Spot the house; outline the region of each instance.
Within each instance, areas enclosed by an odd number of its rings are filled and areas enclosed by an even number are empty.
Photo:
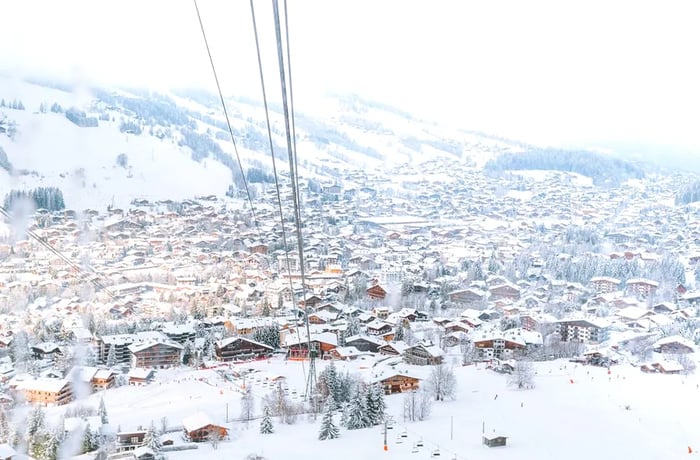
[[[476,288],[468,288],[466,289],[456,290],[448,293],[447,295],[452,302],[459,303],[477,303],[483,301],[486,297],[486,292],[480,290]]]
[[[366,292],[370,299],[375,300],[381,300],[385,299],[387,294],[386,290],[379,285],[380,284],[376,284],[366,289]]]
[[[603,276],[597,276],[590,279],[590,283],[591,287],[595,292],[597,294],[608,293],[618,291],[621,284],[620,280],[615,278]]]
[[[115,448],[116,452],[134,451],[134,450],[142,445],[148,430],[134,430],[136,431],[117,432],[115,439]]]
[[[242,337],[229,337],[215,343],[215,351],[217,360],[223,361],[246,360],[266,357],[272,354],[275,349],[271,346]]]
[[[518,300],[520,297],[520,288],[515,285],[508,283],[495,286],[489,288],[490,296],[490,300],[494,301],[502,299]]]
[[[422,342],[410,347],[405,350],[403,355],[406,362],[417,365],[437,365],[442,363],[444,354],[443,350],[436,346],[430,343]]]
[[[475,335],[473,339],[474,346],[478,357],[486,360],[495,358],[498,359],[510,359],[527,348],[526,341],[522,336],[497,330],[484,330]]]
[[[69,373],[71,380],[75,383],[80,382],[93,391],[100,390],[105,390],[112,387],[115,383],[116,373],[108,369],[100,369],[96,367],[78,366],[74,366]]]
[[[65,379],[45,378],[38,378],[20,382],[17,389],[23,391],[25,399],[28,403],[40,404],[45,406],[52,405],[63,405],[68,403],[73,400],[73,395],[71,385],[69,381]]]
[[[366,352],[377,353],[381,347],[385,344],[385,341],[374,337],[357,335],[345,338],[345,346],[351,346],[355,348],[361,352]]]
[[[695,344],[691,341],[679,335],[664,337],[656,342],[653,346],[654,351],[658,353],[680,354],[693,353],[695,350]]]
[[[608,339],[608,326],[597,318],[595,319],[569,319],[561,320],[556,322],[556,330],[559,334],[562,342],[600,343]]]
[[[32,346],[31,351],[35,359],[46,359],[52,361],[54,361],[57,355],[62,355],[61,349],[58,344],[51,342],[43,342]]]
[[[179,366],[182,362],[181,357],[183,346],[173,341],[148,340],[143,342],[130,344],[128,348],[131,353],[131,367],[154,368],[167,368]]]
[[[350,346],[344,347],[337,347],[331,350],[328,355],[334,359],[342,360],[344,361],[357,359],[359,357],[368,354],[365,352],[360,352],[357,348]]]
[[[222,426],[217,425],[213,423],[208,415],[202,412],[198,412],[183,419],[182,424],[185,438],[192,442],[203,442],[209,440],[212,436],[216,436],[219,439],[226,439],[228,436],[228,429]]]
[[[156,458],[154,451],[149,448],[144,446],[140,446],[133,450],[133,455],[136,460],[155,460]]]
[[[396,341],[398,342],[387,343],[383,345],[378,348],[378,352],[383,355],[398,356],[403,354],[409,346],[405,342],[401,341]]]
[[[331,332],[311,334],[311,340],[309,341],[306,336],[299,334],[290,334],[286,337],[284,346],[287,348],[287,359],[307,359],[309,356],[309,343],[310,341],[312,353],[317,357],[324,358],[325,354],[329,352],[337,346],[337,336]]]
[[[684,367],[678,361],[672,360],[662,360],[652,364],[652,366],[657,372],[665,374],[679,374],[684,371]]]
[[[366,328],[367,334],[374,336],[382,336],[391,332],[393,328],[389,323],[379,320],[375,320],[367,324]]]
[[[400,373],[396,373],[387,377],[381,376],[376,379],[383,387],[386,395],[415,391],[419,389],[420,379],[416,377]]]
[[[626,286],[627,292],[630,294],[635,294],[641,297],[646,297],[655,292],[659,285],[659,283],[655,281],[646,279],[631,279],[627,281]]]
[[[507,437],[503,436],[490,435],[482,434],[482,440],[483,444],[489,447],[493,447],[506,446]]]
[[[155,373],[152,369],[136,368],[131,369],[127,375],[129,380],[129,386],[141,386],[146,385],[152,381]]]

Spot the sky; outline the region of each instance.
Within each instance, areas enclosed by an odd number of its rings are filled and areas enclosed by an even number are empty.
[[[353,93],[405,109],[417,116],[468,129],[480,130],[544,144],[643,144],[699,148],[700,62],[697,58],[700,30],[695,23],[695,1],[529,0],[480,1],[468,0],[288,0],[294,93],[298,109],[310,108],[318,95],[329,92]],[[4,71],[20,74],[39,73],[95,84],[112,84],[158,88],[190,86],[216,90],[192,0],[67,0],[63,1],[9,0],[3,2],[3,26],[0,30],[0,65]],[[249,1],[199,0],[199,6],[225,94],[261,97]],[[273,29],[271,0],[254,0],[265,68],[266,88],[271,99],[279,100],[280,91]]]

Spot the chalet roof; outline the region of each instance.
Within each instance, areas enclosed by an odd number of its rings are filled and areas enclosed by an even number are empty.
[[[695,344],[691,341],[679,335],[672,336],[665,337],[655,342],[654,347],[659,347],[665,345],[672,344],[676,343],[691,348],[689,349],[695,350]]]
[[[637,320],[645,316],[649,315],[653,313],[649,310],[635,306],[629,306],[618,311],[617,316],[624,319],[633,320]]]
[[[38,378],[34,379],[24,380],[18,383],[18,388],[25,390],[37,391],[53,393],[57,393],[70,384],[68,380],[64,379],[46,378]]]
[[[184,348],[183,346],[178,343],[171,340],[154,340],[146,340],[142,342],[134,343],[128,346],[129,351],[133,353],[137,353],[144,350],[151,348],[157,345],[163,345],[181,350]]]
[[[183,428],[188,432],[192,432],[209,425],[215,425],[212,421],[210,417],[205,413],[200,411],[189,416],[184,418],[182,421]]]
[[[386,341],[378,338],[365,335],[355,335],[346,338],[345,341],[346,344],[352,343],[356,341],[361,340],[380,346],[386,344]]]
[[[368,353],[364,352],[360,352],[356,347],[350,346],[345,346],[343,347],[336,347],[335,349],[336,353],[342,357],[350,357],[363,355]]]
[[[141,368],[133,368],[128,372],[127,376],[131,378],[142,379],[147,379],[153,375],[155,371],[151,369]]]
[[[220,340],[216,343],[219,348],[223,348],[229,346],[229,345],[238,341],[244,341],[273,351],[273,347],[263,343],[244,337],[231,337]]]

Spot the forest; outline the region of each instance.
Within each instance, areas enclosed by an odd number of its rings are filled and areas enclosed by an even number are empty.
[[[57,211],[65,209],[65,204],[62,191],[56,187],[40,187],[29,191],[23,190],[11,190],[5,197],[3,203],[4,210],[12,210],[19,200],[31,200],[36,209],[45,209],[51,211]]]
[[[638,166],[627,161],[594,152],[563,150],[547,148],[545,149],[530,149],[521,153],[504,153],[486,163],[485,169],[493,171],[522,170],[553,170],[578,173],[591,178],[596,185],[618,185],[626,180],[643,178],[646,173]]]

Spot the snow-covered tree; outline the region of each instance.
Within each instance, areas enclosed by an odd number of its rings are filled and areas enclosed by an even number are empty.
[[[103,424],[107,424],[109,423],[108,418],[106,407],[104,401],[104,400],[101,396],[100,401],[98,408],[98,416],[100,416],[102,425]]]
[[[81,448],[81,453],[86,453],[91,452],[99,448],[99,444],[96,433],[91,428],[90,424],[88,423],[85,428],[82,441]]]
[[[148,428],[144,437],[143,446],[149,448],[155,453],[159,452],[162,446],[162,444],[156,430],[154,422],[152,421]]]
[[[358,317],[350,316],[347,320],[346,330],[345,333],[346,337],[349,337],[360,334],[361,330],[361,326]]]
[[[245,388],[245,392],[242,396],[241,401],[241,419],[247,423],[253,418],[254,414],[254,397],[252,391],[252,387],[253,386],[249,385]]]
[[[367,407],[367,413],[369,421],[372,426],[381,424],[384,420],[384,414],[386,409],[386,405],[384,399],[384,391],[380,384],[374,384],[369,386],[366,393],[367,401],[366,403]]]
[[[0,444],[5,443],[9,443],[11,438],[11,432],[9,423],[6,412],[0,407]]]
[[[331,393],[327,399],[324,407],[324,411],[319,434],[319,440],[333,439],[338,438],[340,434],[338,428],[335,424],[333,418],[334,416],[335,402]]]
[[[117,364],[116,355],[116,348],[114,345],[110,345],[108,352],[106,361],[106,365],[110,368],[111,368]]]
[[[260,433],[265,434],[273,434],[274,430],[270,413],[270,408],[267,406],[265,406],[263,412],[263,417],[260,424]]]
[[[28,417],[27,426],[27,438],[30,439],[45,428],[45,415],[43,410],[41,406],[36,406],[30,413]]]
[[[341,399],[339,377],[334,363],[332,360],[329,365],[318,375],[318,385],[321,395],[326,398],[332,398],[332,400],[336,406],[334,410],[338,408],[337,406]]]
[[[360,385],[358,385],[354,394],[350,401],[346,418],[346,428],[352,430],[366,428],[370,425],[367,408],[367,400],[364,388]]]
[[[530,388],[534,387],[534,368],[532,362],[520,360],[516,362],[515,368],[508,378],[508,385],[517,387],[518,389]]]
[[[454,399],[456,395],[456,389],[457,381],[453,369],[444,364],[442,364],[433,367],[428,381],[428,385],[436,401],[442,401],[446,398]]]

